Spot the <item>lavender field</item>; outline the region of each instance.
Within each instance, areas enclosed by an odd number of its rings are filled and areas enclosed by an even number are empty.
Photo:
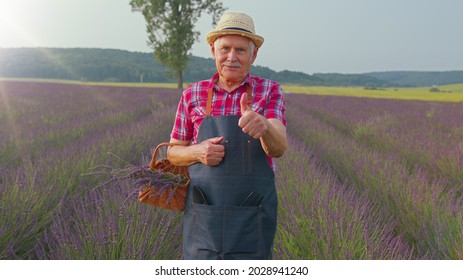
[[[279,199],[279,219],[273,257],[280,259],[463,259],[463,103],[419,101],[314,95],[287,94],[287,109],[289,148],[284,157],[278,159],[277,184]],[[181,259],[181,214],[139,204],[130,186],[122,185],[100,188],[94,188],[108,177],[103,174],[95,174],[93,167],[104,165],[120,168],[126,164],[112,155],[134,164],[148,163],[153,149],[157,144],[168,140],[180,92],[174,89],[121,87],[2,81],[0,87],[0,259]]]

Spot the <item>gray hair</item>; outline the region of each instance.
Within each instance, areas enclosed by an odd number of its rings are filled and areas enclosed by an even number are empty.
[[[254,52],[254,51],[256,47],[256,46],[253,40],[248,40],[250,41],[249,46],[250,52],[252,56]]]

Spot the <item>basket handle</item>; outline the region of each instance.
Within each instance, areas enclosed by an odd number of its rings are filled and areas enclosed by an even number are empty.
[[[153,156],[149,166],[151,168],[153,168],[156,162],[157,155],[160,148],[164,146],[176,146],[180,145],[181,146],[183,144],[176,143],[165,142],[158,144],[153,154]]]

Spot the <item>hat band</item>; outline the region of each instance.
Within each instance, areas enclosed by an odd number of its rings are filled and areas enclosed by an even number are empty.
[[[229,27],[231,28],[225,28],[221,30],[232,30],[243,31],[248,33],[253,34],[251,31],[241,28],[233,27]]]

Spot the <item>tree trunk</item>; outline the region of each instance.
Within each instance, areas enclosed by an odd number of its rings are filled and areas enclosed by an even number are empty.
[[[179,89],[183,89],[183,73],[180,69],[177,73],[177,88]]]

